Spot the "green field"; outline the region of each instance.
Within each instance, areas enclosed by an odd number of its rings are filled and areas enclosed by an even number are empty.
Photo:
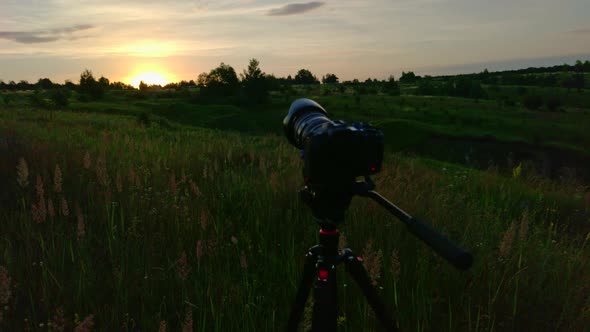
[[[498,100],[410,95],[411,87],[402,87],[402,95],[341,93],[319,85],[313,88],[297,87],[288,93],[272,92],[269,103],[259,107],[203,102],[186,93],[111,91],[100,101],[82,102],[73,97],[68,107],[49,110],[30,101],[32,92],[3,93],[9,101],[0,106],[0,176],[4,188],[0,193],[0,319],[0,331],[71,329],[91,320],[98,331],[154,331],[165,325],[169,331],[275,331],[284,329],[308,248],[316,243],[318,230],[308,208],[297,198],[302,183],[300,154],[284,137],[281,124],[291,102],[300,97],[312,98],[324,106],[333,120],[369,121],[383,130],[387,142],[383,171],[375,176],[378,191],[411,214],[421,217],[474,254],[474,266],[467,272],[458,272],[407,232],[402,223],[368,200],[355,197],[341,230],[349,247],[363,256],[380,295],[403,331],[590,331],[590,201],[588,171],[590,156],[590,106],[588,90],[570,91],[561,112],[528,111],[517,102],[511,105]],[[353,282],[342,272],[338,280],[342,331],[380,331],[378,322]],[[502,87],[496,93],[517,98],[512,87]],[[303,325],[309,326],[309,312]]]

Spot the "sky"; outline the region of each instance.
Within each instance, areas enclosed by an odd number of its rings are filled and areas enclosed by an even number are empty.
[[[590,60],[590,0],[332,0],[296,2],[268,0],[205,0],[183,1],[149,0],[0,0],[0,81],[27,80],[33,83],[44,76],[58,83],[67,79],[77,82],[82,71],[88,67],[97,78],[102,75],[113,81],[129,82],[140,74],[153,73],[165,76],[168,81],[196,79],[199,73],[209,71],[223,62],[241,72],[252,58],[257,58],[263,71],[280,76],[295,75],[300,68],[310,69],[318,78],[327,73],[335,73],[341,80],[373,78],[383,79],[407,71],[430,75],[478,72],[484,69],[498,70],[571,63],[577,59]]]

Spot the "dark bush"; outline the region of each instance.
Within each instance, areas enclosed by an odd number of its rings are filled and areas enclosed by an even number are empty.
[[[150,127],[151,123],[151,118],[148,112],[140,112],[142,113],[138,114],[137,119],[138,124],[139,124],[147,128],[148,127]]]
[[[59,89],[55,89],[50,92],[50,96],[49,96],[54,105],[58,107],[65,107],[69,105],[69,100],[70,90],[69,90],[63,88]]]
[[[524,98],[524,99],[523,103],[526,108],[530,110],[538,110],[543,104],[543,100],[541,96],[537,95],[529,95]]]
[[[546,101],[546,106],[548,110],[553,112],[556,111],[557,111],[563,106],[563,102],[560,97],[556,96],[550,96]]]

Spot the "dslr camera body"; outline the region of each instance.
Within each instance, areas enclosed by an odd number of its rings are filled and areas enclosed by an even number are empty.
[[[384,146],[384,137],[381,131],[367,124],[362,123],[354,123],[348,126],[343,120],[331,121],[327,116],[326,110],[312,99],[299,99],[292,103],[287,116],[284,118],[283,125],[287,137],[291,144],[302,150],[302,158],[304,162],[303,174],[305,183],[312,186],[317,185],[333,185],[339,183],[348,184],[356,178],[362,176],[366,176],[378,173],[382,166]]]

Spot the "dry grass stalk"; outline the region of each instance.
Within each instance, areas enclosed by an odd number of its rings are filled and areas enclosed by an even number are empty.
[[[190,273],[190,269],[188,263],[187,254],[186,256],[186,251],[183,251],[180,258],[177,263],[177,272],[180,279],[184,281],[187,279]]]
[[[173,170],[170,174],[169,180],[169,184],[170,190],[173,196],[176,196],[178,191],[178,187],[176,179],[176,176]]]
[[[78,324],[74,330],[74,332],[91,332],[94,327],[94,318],[92,314],[86,317],[83,321]]]
[[[60,168],[58,164],[57,163],[55,168],[54,175],[54,191],[57,193],[61,193],[62,191],[62,173]]]
[[[191,308],[188,306],[187,306],[185,314],[185,318],[183,323],[183,327],[182,331],[185,332],[192,332],[193,330],[193,325],[192,308]]]
[[[380,277],[381,273],[382,263],[382,251],[380,250],[374,253],[372,246],[373,245],[372,240],[369,240],[366,246],[363,251],[363,255],[364,263],[366,269],[371,279],[374,286],[376,286]]]
[[[21,157],[18,162],[16,169],[17,169],[17,181],[20,187],[24,189],[24,188],[28,186],[29,182],[28,181],[29,172],[28,170],[28,166],[24,158]]]
[[[248,265],[247,264],[247,258],[245,253],[242,249],[240,257],[240,266],[243,268],[241,269],[246,269]]]
[[[59,332],[63,332],[65,331],[66,323],[64,312],[62,308],[57,308],[55,313],[52,318],[50,322],[51,330],[54,331]]]
[[[4,266],[0,266],[0,311],[4,309],[5,306],[7,306],[11,298],[11,279],[6,268]]]
[[[101,186],[106,187],[108,186],[109,182],[107,169],[106,164],[106,159],[105,154],[103,151],[99,156],[96,161],[95,169],[98,182]]]
[[[391,256],[391,262],[390,271],[393,277],[394,281],[398,281],[401,271],[401,267],[399,259],[399,255],[397,249],[394,249]]]
[[[512,248],[513,243],[516,230],[516,223],[513,221],[510,226],[506,231],[503,236],[500,244],[499,253],[500,257],[504,258],[508,256]]]
[[[42,177],[39,175],[37,175],[36,180],[36,192],[38,196],[39,197],[44,197],[44,185]]]
[[[278,173],[275,171],[273,171],[270,176],[269,182],[270,182],[272,188],[274,193],[276,194],[278,192],[279,188]]]
[[[55,211],[53,203],[51,198],[49,198],[47,204],[47,208],[49,216],[53,218],[54,216],[55,218]]]
[[[185,183],[187,182],[187,178],[186,173],[183,167],[181,170],[181,178],[180,183]]]
[[[86,151],[86,152],[83,159],[83,167],[88,170],[91,166],[91,159],[90,155],[88,151]]]
[[[209,222],[209,217],[208,213],[206,209],[202,209],[200,214],[200,218],[199,219],[202,230],[206,230],[207,227]]]
[[[202,194],[195,182],[193,180],[189,180],[189,182],[192,194],[196,197],[199,198]]]
[[[81,241],[82,239],[85,235],[85,228],[84,217],[80,208],[77,205],[76,209],[77,219],[77,235],[78,241]]]
[[[529,226],[529,214],[528,209],[524,211],[520,224],[519,233],[519,239],[521,243],[524,243],[528,234]]]
[[[167,326],[166,321],[162,320],[161,322],[160,320],[159,328],[159,332],[166,332],[167,330]]]
[[[116,175],[116,184],[117,192],[120,193],[124,190],[123,189],[122,177],[119,170],[117,170]]]
[[[203,245],[202,240],[198,240],[197,242],[196,249],[196,253],[197,263],[200,263],[201,258],[203,255]]]
[[[63,216],[69,216],[69,209],[67,201],[64,196],[63,198],[62,196],[61,205],[61,212]]]

